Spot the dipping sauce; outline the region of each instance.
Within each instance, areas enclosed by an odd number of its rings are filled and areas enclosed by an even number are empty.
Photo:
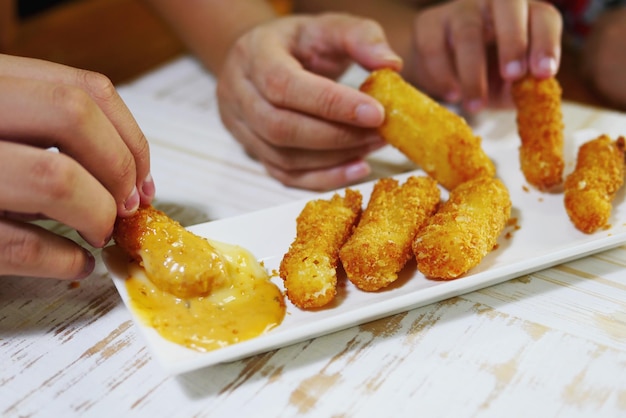
[[[137,263],[132,264],[126,285],[131,307],[147,326],[154,328],[163,338],[178,344],[203,352],[210,351],[257,337],[281,324],[284,318],[286,309],[282,292],[270,279],[269,274],[250,252],[238,246],[210,240],[210,244],[221,254],[224,264],[227,281],[206,296],[177,297],[166,291],[161,290],[148,279],[143,268]]]

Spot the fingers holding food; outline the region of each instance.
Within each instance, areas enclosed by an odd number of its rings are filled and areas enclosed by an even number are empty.
[[[140,207],[135,214],[126,218],[118,218],[115,225],[113,237],[117,245],[144,268],[147,277],[160,289],[181,298],[207,295],[216,289],[225,286],[228,282],[225,264],[219,252],[206,239],[192,233],[162,212],[151,206]]]
[[[413,250],[416,257],[418,270],[428,278],[445,280],[458,278],[480,263],[485,256],[493,249],[510,216],[511,204],[509,193],[505,185],[498,179],[490,177],[481,177],[463,183],[450,192],[448,200],[442,204],[436,214],[432,216],[418,233],[413,244]]]
[[[557,80],[553,77],[540,80],[530,76],[528,76],[514,83],[512,87],[512,96],[517,109],[517,125],[521,143],[519,154],[521,169],[528,183],[540,190],[549,190],[562,183],[564,164],[563,150],[564,146],[563,132],[564,128],[561,107],[561,98],[562,90]]]
[[[387,142],[396,147],[444,187],[449,190],[470,179],[482,176],[494,176],[495,170],[493,163],[482,149],[480,137],[475,136],[469,126],[463,118],[442,106],[403,80],[397,72],[389,69],[375,71],[365,80],[360,89],[378,100],[385,109],[385,120],[378,130],[380,134]]]
[[[279,270],[280,276],[284,281],[287,296],[294,305],[303,309],[322,307],[332,301],[336,295],[337,277],[337,269],[339,261],[339,251],[354,229],[362,210],[362,195],[357,191],[347,188],[344,197],[336,194],[329,200],[321,199],[309,201],[305,206],[297,218],[296,237],[281,262]]]
[[[340,258],[348,279],[360,289],[368,291],[375,291],[385,287],[396,280],[399,273],[412,256],[412,242],[418,230],[436,209],[440,199],[440,191],[435,180],[425,176],[420,177],[412,176],[402,186],[396,179],[386,178],[380,179],[374,186],[370,199],[353,234],[340,250]]]
[[[612,202],[617,191],[622,187],[624,180],[624,160],[626,141],[623,136],[614,141],[608,135],[602,135],[580,146],[578,151],[577,162],[574,171],[566,178],[564,186],[564,203],[568,216],[578,230],[587,233],[592,233],[608,224],[612,210]]]

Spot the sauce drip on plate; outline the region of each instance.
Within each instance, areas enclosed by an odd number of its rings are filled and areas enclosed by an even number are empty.
[[[181,298],[158,288],[146,276],[144,270],[137,263],[133,263],[126,285],[132,308],[147,325],[153,328],[165,339],[199,351],[210,351],[256,337],[279,325],[284,318],[286,309],[282,292],[270,279],[266,270],[248,251],[238,246],[211,241],[222,257],[228,281],[205,296],[196,296]]]

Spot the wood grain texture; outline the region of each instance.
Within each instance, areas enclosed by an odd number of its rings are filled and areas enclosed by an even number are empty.
[[[10,277],[0,278],[0,417],[118,416],[199,417],[246,416],[264,417],[461,416],[496,417],[617,417],[626,415],[626,244],[616,248],[454,298],[241,360],[191,372],[177,377],[167,376],[153,359],[100,261],[91,277],[76,286],[66,282]],[[266,175],[261,165],[245,155],[220,124],[212,94],[215,82],[192,60],[184,59],[119,89],[151,142],[153,174],[157,185],[157,205],[185,225],[237,215],[317,195],[311,192],[286,188]],[[618,129],[626,124],[626,115],[568,103],[564,107],[567,134],[586,129]],[[474,121],[476,129],[497,136],[515,135],[514,116],[509,112],[486,112]],[[374,177],[410,170],[402,155],[390,152],[373,156]],[[78,235],[64,227],[51,225],[57,231],[80,242]]]

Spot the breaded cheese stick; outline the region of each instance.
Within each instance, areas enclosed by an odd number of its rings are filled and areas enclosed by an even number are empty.
[[[470,127],[463,118],[444,107],[403,80],[397,72],[389,69],[383,69],[372,72],[359,89],[372,96],[382,104],[385,110],[385,121],[379,129],[380,135],[389,143],[398,149],[414,162],[446,189],[451,190],[459,184],[478,176],[495,176],[495,167],[481,147],[481,138],[474,135]]]
[[[576,167],[572,173],[567,176],[564,187],[564,203],[568,216],[578,230],[587,233],[592,233],[608,224],[612,209],[612,202],[616,193],[622,186],[624,182],[624,170],[625,138],[620,136],[615,142],[608,135],[602,135],[597,138],[587,142],[579,148]]]
[[[208,295],[213,290],[226,285],[229,279],[225,269],[225,263],[220,254],[205,238],[198,236],[187,230],[180,224],[152,206],[139,208],[133,216],[117,219],[114,229],[113,238],[117,245],[144,268],[147,277],[160,289],[180,298]]]
[[[539,80],[530,75],[512,84],[512,96],[517,109],[517,125],[521,143],[519,150],[519,157],[521,169],[528,183],[540,190],[548,190],[562,183],[564,164],[563,150],[564,146],[564,127],[561,108],[561,88],[555,77]]]
[[[413,245],[418,270],[428,278],[445,280],[457,278],[479,264],[486,255],[495,247],[498,238],[510,217],[511,203],[508,190],[500,180],[492,177],[481,177],[461,184],[451,192],[449,198],[418,233]]]
[[[396,280],[399,273],[413,255],[412,244],[418,230],[435,211],[440,201],[440,191],[435,180],[425,176],[411,176],[402,186],[396,179],[386,178],[380,179],[374,186],[371,196],[358,224],[352,235],[340,250],[340,259],[349,280],[359,288],[366,291],[375,291],[387,286]]]
[[[362,195],[358,190],[346,189],[345,198],[335,193],[330,200],[318,199],[307,202],[297,219],[296,236],[289,249],[282,259],[279,269],[280,276],[284,281],[287,296],[294,305],[302,309],[322,307],[332,301],[336,295],[337,275],[337,269],[339,261],[339,251],[354,229],[362,210]]]

